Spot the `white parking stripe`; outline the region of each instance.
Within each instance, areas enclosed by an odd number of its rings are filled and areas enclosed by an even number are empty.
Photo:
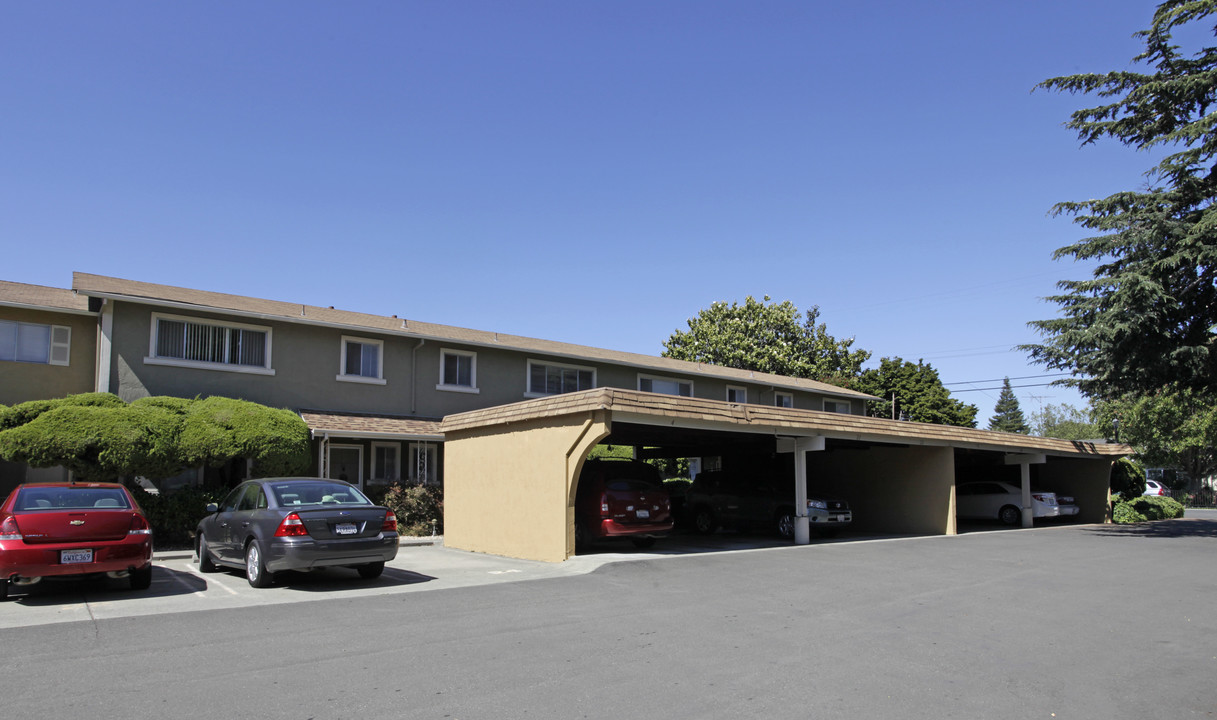
[[[183,565],[189,572],[202,579],[207,583],[208,587],[212,584],[217,585],[232,595],[239,595],[239,593],[218,580],[215,575],[204,575],[199,572],[192,563],[187,562]],[[203,596],[206,590],[201,590],[194,593],[197,596]]]

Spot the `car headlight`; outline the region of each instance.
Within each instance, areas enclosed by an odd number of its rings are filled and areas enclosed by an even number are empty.
[[[827,507],[827,502],[823,500],[815,499],[809,499],[807,504],[808,508],[825,510]]]

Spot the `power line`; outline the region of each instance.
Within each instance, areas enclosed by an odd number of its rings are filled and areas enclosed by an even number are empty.
[[[1054,374],[1045,374],[1004,378],[1000,378],[972,381],[961,381],[949,383],[942,383],[945,385],[977,384],[981,383],[1000,382],[1007,379],[1012,380],[1036,379],[1041,378],[1067,376],[1073,373],[1056,373]]]
[[[951,390],[952,393],[959,393],[979,391],[1000,390],[1005,386],[997,386],[999,387],[977,388],[972,388],[955,390]],[[1046,387],[1052,386],[1052,383],[1041,383],[1039,384],[1011,385],[1010,388]]]

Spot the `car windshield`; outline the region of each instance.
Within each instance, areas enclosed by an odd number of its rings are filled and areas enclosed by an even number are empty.
[[[279,506],[292,506],[326,504],[363,505],[372,505],[371,501],[354,487],[344,484],[309,481],[272,483],[270,487]]]
[[[15,502],[15,509],[19,511],[105,509],[127,510],[131,507],[126,494],[121,488],[75,486],[73,487],[25,487],[19,492]]]

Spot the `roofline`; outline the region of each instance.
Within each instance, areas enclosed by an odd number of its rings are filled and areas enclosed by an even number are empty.
[[[6,301],[0,301],[0,307],[9,307],[21,309],[27,309],[85,316],[93,316],[97,314],[86,309],[66,308],[66,307]]]
[[[599,350],[629,356],[631,360],[619,360],[574,352],[575,345],[536,338],[523,338],[562,347],[541,349],[500,342],[499,333],[469,330],[495,336],[493,341],[450,337],[409,330],[409,319],[371,315],[376,318],[399,321],[403,327],[395,329],[350,323],[343,323],[230,308],[109,291],[74,290],[89,296],[147,305],[249,318],[347,330],[353,329],[385,335],[457,344],[481,348],[503,349],[629,368],[643,368],[664,372],[715,378],[727,382],[750,382],[759,385],[849,399],[878,400],[882,398],[857,391],[806,378],[798,378],[630,352],[587,347],[591,350]],[[470,329],[426,323],[424,324],[461,330]],[[138,282],[100,276],[91,276],[123,282]],[[748,377],[734,377],[729,373],[748,373]],[[245,296],[230,296],[244,300],[261,300]],[[670,364],[685,365],[689,368],[674,368]],[[178,289],[172,286],[158,286]]]

